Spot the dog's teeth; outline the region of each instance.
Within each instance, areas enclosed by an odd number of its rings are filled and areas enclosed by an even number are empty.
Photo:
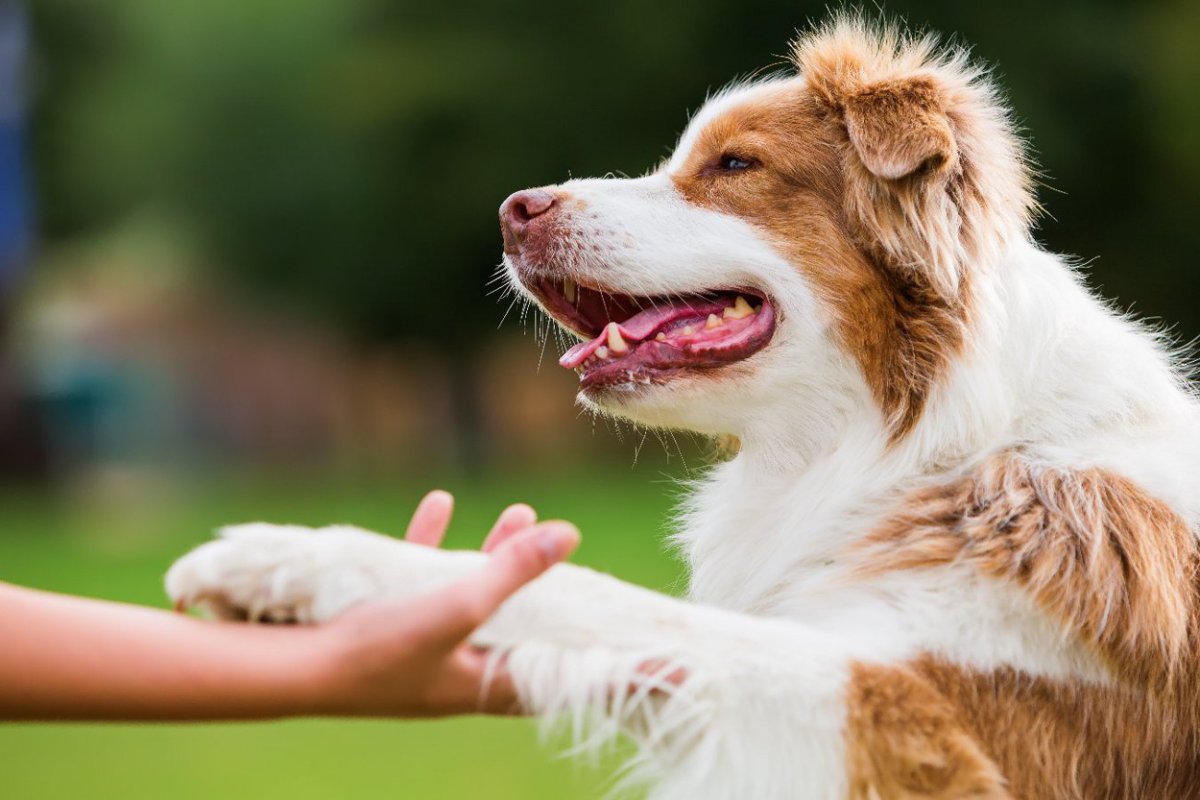
[[[682,330],[683,335],[690,336],[694,334],[695,330],[693,326],[687,324]]]
[[[661,342],[665,342],[667,339],[665,332],[660,332],[655,337],[656,341]]]
[[[737,297],[734,305],[730,307],[726,307],[723,312],[723,316],[728,319],[742,319],[752,315],[756,312],[744,297],[740,295]]]
[[[568,278],[563,281],[563,293],[568,302],[574,305],[576,303],[578,295],[576,282]]]
[[[607,359],[609,355],[609,349],[604,346],[599,346],[595,352],[596,356],[601,359]]]
[[[722,319],[715,314],[710,314],[707,319],[705,327],[708,329],[713,329],[723,324]]]
[[[628,345],[624,339],[616,322],[609,322],[606,328],[608,349],[614,354],[619,355],[626,353],[629,349]]]

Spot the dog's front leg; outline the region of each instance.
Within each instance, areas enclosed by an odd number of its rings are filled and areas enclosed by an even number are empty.
[[[664,596],[580,567],[560,564],[513,596],[472,638],[505,658],[525,706],[547,720],[567,720],[583,743],[599,744],[620,730],[640,744],[633,769],[655,785],[655,798],[832,798],[845,796],[844,693],[850,662],[846,648],[835,638],[788,623],[745,616]],[[479,553],[435,550],[344,526],[319,530],[259,524],[233,527],[178,561],[167,575],[167,590],[178,605],[203,605],[224,617],[321,622],[355,603],[372,597],[417,595],[463,577],[480,567],[486,557]]]

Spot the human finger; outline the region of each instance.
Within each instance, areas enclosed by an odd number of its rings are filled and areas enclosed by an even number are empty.
[[[405,536],[406,541],[416,544],[435,547],[439,546],[444,537],[453,513],[454,501],[452,494],[442,490],[435,490],[428,493],[418,505],[408,525]]]
[[[535,524],[537,520],[537,515],[533,508],[526,504],[518,503],[507,507],[500,515],[485,539],[482,546],[482,551],[490,553],[518,532]]]
[[[495,611],[505,600],[523,586],[569,555],[578,545],[580,535],[574,526],[565,522],[556,521],[542,523],[514,535],[491,554],[486,565],[476,573],[437,592],[421,605],[428,611],[422,617],[428,638],[447,643],[456,643],[465,639]]]

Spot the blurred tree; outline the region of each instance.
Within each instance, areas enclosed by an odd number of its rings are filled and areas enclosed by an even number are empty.
[[[19,0],[0,0],[0,345],[8,338],[14,288],[18,286],[30,258],[32,227],[27,170],[26,133],[26,74],[29,45],[29,34],[25,4]],[[0,478],[35,477],[45,473],[45,438],[36,416],[20,389],[20,379],[7,351],[0,346]]]
[[[26,119],[25,86],[28,45],[28,29],[24,4],[13,0],[0,0],[0,336],[3,335],[5,314],[10,288],[26,265],[29,254],[31,227],[26,170]]]
[[[164,205],[190,223],[213,260],[278,302],[298,303],[334,315],[368,340],[421,335],[464,349],[502,316],[483,288],[500,255],[494,210],[516,188],[612,171],[641,172],[659,161],[705,93],[734,77],[780,63],[793,29],[825,14],[825,2],[683,0],[505,4],[466,0],[438,4],[366,0],[38,0],[33,17],[41,58],[36,142],[45,237],[60,238],[110,224],[144,204]],[[998,69],[1049,177],[1041,198],[1054,218],[1041,233],[1052,248],[1099,260],[1094,275],[1123,302],[1179,322],[1187,336],[1200,332],[1200,318],[1189,299],[1200,278],[1195,269],[1199,118],[1191,94],[1200,72],[1193,39],[1200,22],[1195,0],[1142,3],[1093,0],[967,4],[945,0],[914,0],[886,7],[916,25],[957,34]]]

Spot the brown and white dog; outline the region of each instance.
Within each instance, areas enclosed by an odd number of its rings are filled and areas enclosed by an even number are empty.
[[[641,745],[636,765],[657,798],[1179,798],[1200,796],[1200,709],[1196,526],[1200,508],[1200,407],[1161,339],[1096,300],[1063,258],[1040,250],[1029,233],[1035,205],[1024,148],[993,86],[962,52],[843,17],[797,41],[794,73],[734,86],[706,102],[668,161],[642,179],[582,180],[516,193],[500,209],[511,281],[581,340],[562,360],[580,372],[583,404],[642,424],[737,436],[742,449],[696,485],[676,537],[693,571],[688,601],[668,598],[577,567],[560,566],[518,594],[477,635],[478,642],[506,653],[526,704],[535,713],[590,722],[596,738],[624,731]],[[327,618],[366,596],[422,591],[472,570],[481,556],[417,548],[350,528],[303,530],[251,524],[181,559],[168,576],[168,592],[183,603],[217,595],[228,605],[307,620]]]

